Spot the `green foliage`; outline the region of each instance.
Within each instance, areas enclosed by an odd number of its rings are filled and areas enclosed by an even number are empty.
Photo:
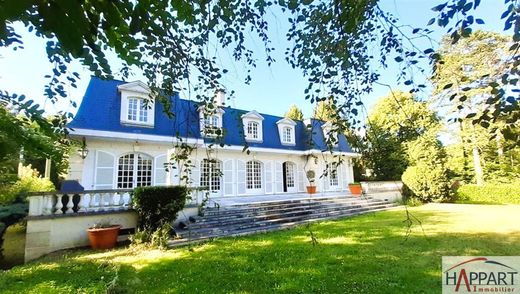
[[[408,93],[399,91],[395,91],[386,96],[381,98],[372,109],[369,114],[368,121],[369,122],[366,139],[367,143],[361,146],[364,154],[364,165],[372,171],[376,180],[399,180],[410,163],[410,159],[406,151],[406,144],[415,140],[427,132],[431,132],[435,133],[439,127],[439,122],[437,117],[433,111],[429,109],[428,105],[424,102],[418,101],[416,97]]]
[[[329,98],[329,99],[322,100],[317,103],[313,111],[313,113],[312,117],[319,120],[327,122],[337,122],[338,120],[338,111],[333,99]]]
[[[293,104],[294,105],[291,105],[287,112],[286,112],[284,116],[293,120],[299,121],[303,121],[304,118],[303,115],[302,111],[297,105]]]
[[[463,185],[458,188],[456,192],[456,199],[458,202],[469,203],[501,204],[520,204],[520,183],[516,182],[517,183],[501,184],[492,184],[488,183],[483,186],[471,185]]]
[[[0,189],[0,205],[5,204],[16,202],[21,202],[25,201],[27,194],[31,192],[39,192],[54,191],[55,188],[52,182],[48,179],[40,177],[38,172],[29,166],[21,168],[20,179],[13,184],[2,189]]]
[[[138,214],[138,228],[150,232],[155,232],[166,224],[172,224],[177,217],[177,214],[184,208],[188,195],[188,189],[184,186],[172,186],[168,187],[139,187],[134,189],[132,199],[132,207]]]
[[[407,153],[411,165],[405,171],[402,176],[402,181],[410,191],[412,198],[416,198],[424,202],[438,202],[447,201],[451,199],[450,183],[447,170],[445,166],[445,154],[440,143],[433,134],[424,134],[424,135],[407,144]]]

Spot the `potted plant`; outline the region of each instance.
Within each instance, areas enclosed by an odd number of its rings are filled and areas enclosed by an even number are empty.
[[[352,194],[356,196],[360,196],[362,193],[362,187],[360,183],[358,182],[352,182],[354,183],[349,183],[349,185],[348,186],[351,193]]]
[[[315,179],[315,172],[312,170],[308,170],[306,173],[306,175],[310,185],[306,187],[308,194],[312,194],[316,193],[316,186],[314,185]]]
[[[94,249],[109,249],[115,247],[121,226],[122,225],[114,225],[109,222],[101,222],[95,224],[87,230],[90,246]]]

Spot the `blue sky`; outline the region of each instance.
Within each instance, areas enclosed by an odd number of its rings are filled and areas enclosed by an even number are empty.
[[[310,102],[304,100],[304,90],[307,84],[305,79],[299,70],[291,68],[284,59],[284,51],[288,44],[285,38],[286,27],[285,16],[275,13],[269,21],[271,39],[276,50],[273,57],[278,61],[269,67],[262,59],[263,55],[258,54],[259,61],[257,66],[252,72],[252,81],[250,85],[244,85],[244,64],[234,64],[224,55],[220,60],[231,71],[224,81],[226,88],[235,90],[236,96],[232,106],[243,109],[254,109],[260,112],[276,115],[283,115],[290,104],[296,104],[302,109],[306,118],[312,114],[312,107]],[[25,49],[17,51],[0,48],[0,88],[12,92],[24,94],[44,106],[48,114],[59,110],[76,111],[65,102],[54,105],[46,101],[43,95],[43,91],[46,81],[43,77],[51,72],[51,66],[47,61],[44,41],[32,35],[24,33]],[[430,18],[435,15],[430,8],[444,1],[438,0],[381,0],[380,4],[383,9],[392,13],[400,19],[400,23],[416,27],[424,27]],[[503,24],[500,19],[503,7],[503,0],[482,0],[481,4],[475,15],[486,20],[486,24],[479,27],[485,30],[501,31]],[[81,101],[91,73],[78,63],[74,63],[71,69],[80,73],[81,78],[77,89],[69,88],[70,98],[77,102]],[[394,88],[400,87],[395,80],[397,70],[396,66],[391,66],[382,72],[381,82],[390,85]],[[374,85],[374,90],[372,94],[365,98],[364,102],[369,109],[378,98],[388,93],[388,87]],[[435,27],[431,27],[434,31],[432,38],[439,40],[445,32]],[[250,42],[253,50],[262,52],[262,44]],[[419,46],[428,45],[419,40]],[[428,96],[426,91],[420,95]],[[426,77],[417,76],[418,80]]]

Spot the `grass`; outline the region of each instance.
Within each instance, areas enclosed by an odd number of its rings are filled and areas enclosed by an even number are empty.
[[[140,248],[124,248],[97,252],[89,250],[70,251],[52,255],[26,265],[17,267],[0,274],[0,288],[3,293],[103,293],[108,289],[112,293],[265,293],[276,291],[288,293],[440,293],[441,255],[518,255],[520,251],[520,224],[518,220],[520,206],[510,205],[495,206],[444,204],[431,204],[409,209],[423,224],[422,229],[416,224],[408,240],[404,242],[406,227],[403,222],[405,215],[403,210],[388,211],[351,218],[314,224],[312,228],[318,239],[318,246],[313,246],[306,226],[290,230],[239,238],[227,238],[189,248],[182,248],[164,251]]]

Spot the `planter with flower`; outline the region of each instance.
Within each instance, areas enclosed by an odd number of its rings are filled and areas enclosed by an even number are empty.
[[[316,192],[316,186],[314,185],[315,179],[315,172],[312,170],[308,170],[306,173],[307,178],[309,182],[309,186],[306,187],[308,195],[309,194],[315,194]]]

